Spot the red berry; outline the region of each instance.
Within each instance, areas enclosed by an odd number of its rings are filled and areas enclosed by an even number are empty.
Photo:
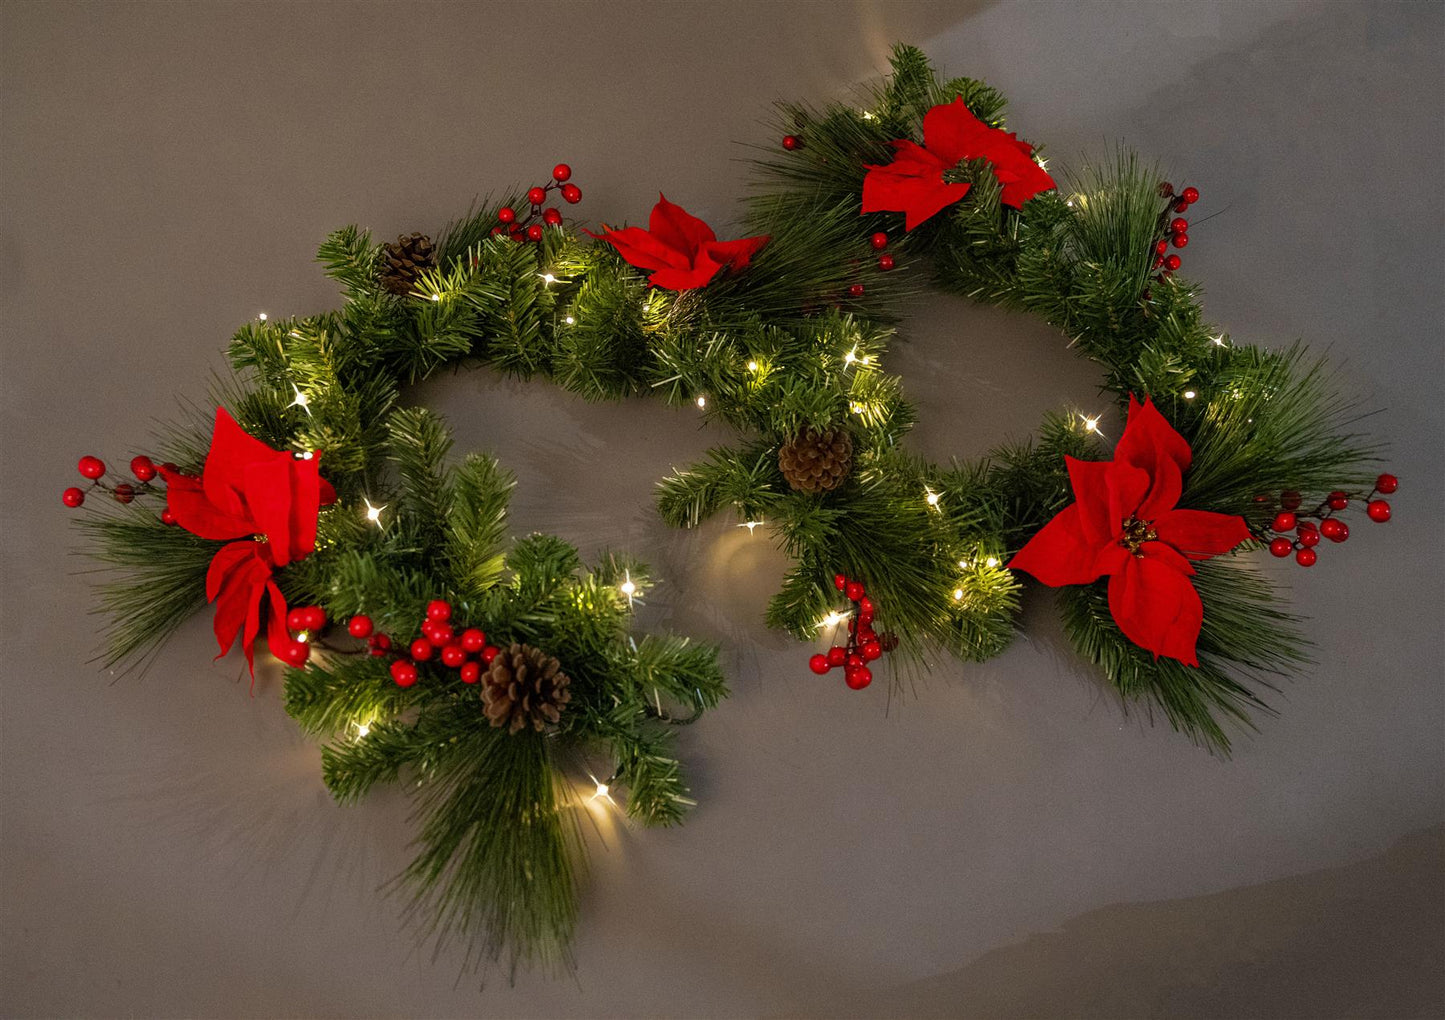
[[[140,454],[131,460],[130,467],[132,473],[140,482],[148,482],[156,476],[157,470],[150,458]]]
[[[849,668],[845,672],[845,681],[848,687],[855,690],[863,689],[872,682],[872,671],[864,665]]]
[[[1182,198],[1174,204],[1173,208],[1175,212],[1180,213],[1186,212],[1190,204]]]
[[[1296,554],[1296,560],[1299,565],[1303,567],[1312,567],[1317,561],[1317,554],[1315,550],[1307,547],[1299,550]]]
[[[1284,509],[1293,511],[1298,509],[1301,504],[1302,498],[1300,492],[1289,490],[1281,492],[1281,505]]]
[[[418,669],[413,663],[403,660],[397,660],[391,664],[390,671],[392,678],[397,685],[405,688],[413,685],[418,677]]]
[[[373,622],[367,615],[354,615],[348,623],[348,632],[355,638],[368,638],[373,634],[374,626]]]
[[[291,641],[282,647],[276,654],[285,663],[295,668],[301,668],[307,661],[311,650],[306,643],[298,641]]]
[[[443,664],[451,668],[460,668],[467,659],[465,650],[458,644],[449,644],[442,648],[441,657]]]
[[[491,228],[490,235],[493,236],[498,236],[503,234],[506,232],[504,227],[499,225]]]
[[[1341,520],[1331,517],[1322,521],[1319,527],[1320,534],[1337,543],[1345,541],[1348,537],[1348,526]]]
[[[1158,269],[1164,265],[1165,259],[1163,255],[1156,255],[1153,264],[1153,268]]]
[[[1178,270],[1182,262],[1181,258],[1177,255],[1171,254],[1164,259],[1165,268],[1171,272]]]
[[[303,608],[297,607],[289,611],[286,618],[286,626],[289,631],[299,631],[307,629],[305,612]]]
[[[384,652],[390,649],[392,645],[390,637],[384,633],[376,633],[369,640],[369,645],[373,648]]]
[[[1294,530],[1299,522],[1296,516],[1293,512],[1284,511],[1276,515],[1272,523],[1272,530],[1279,532],[1286,532]]]
[[[481,671],[481,667],[479,663],[473,661],[462,664],[460,671],[460,677],[463,682],[469,684],[474,684],[480,679]]]
[[[445,622],[451,619],[452,607],[445,600],[435,599],[428,603],[425,613],[428,619],[439,622]]]
[[[1290,539],[1283,537],[1277,537],[1270,542],[1269,546],[1269,550],[1273,556],[1281,558],[1286,557],[1290,554],[1293,549],[1293,544]]]
[[[87,479],[95,480],[104,475],[106,470],[105,464],[99,458],[87,455],[80,458],[77,467],[80,474]]]
[[[872,234],[870,238],[870,245],[875,250],[882,251],[887,247],[888,241],[888,235],[884,232],[879,231]]]
[[[536,242],[541,240],[544,234],[544,230],[541,224],[530,224],[526,229],[526,236],[528,240]]]
[[[1371,500],[1367,506],[1367,515],[1373,521],[1379,523],[1383,523],[1391,520],[1391,507],[1387,500]]]
[[[1155,255],[1162,256],[1166,254],[1168,249],[1168,241],[1162,239],[1157,241],[1154,247]]]
[[[844,574],[839,573],[834,575],[834,585],[837,590],[841,592],[844,590],[848,580]]]
[[[854,668],[863,665],[864,661],[861,655],[857,653],[848,653],[845,659],[845,667],[850,668]]]
[[[134,487],[127,483],[121,483],[116,485],[113,491],[113,498],[118,502],[124,504],[128,504],[132,502],[135,495],[135,491]]]
[[[552,176],[555,181],[562,183],[570,179],[572,171],[569,165],[565,163],[559,163],[554,168],[552,172]]]
[[[1158,192],[1161,197],[1173,197],[1174,191],[1172,183],[1167,181],[1161,181],[1158,186]]]
[[[891,271],[895,266],[895,260],[892,255],[886,253],[879,256],[878,261],[878,266],[881,271]]]
[[[562,185],[561,192],[563,199],[570,204],[575,204],[581,201],[582,195],[581,189],[574,184],[569,183]]]
[[[516,212],[510,207],[503,207],[498,211],[497,218],[502,224],[510,224],[516,221]]]
[[[785,135],[782,140],[782,145],[786,151],[794,151],[802,147],[801,139],[794,135]]]
[[[1197,202],[1199,198],[1199,191],[1194,187],[1190,186],[1183,189],[1181,196],[1182,200],[1190,204]]]
[[[531,187],[527,193],[527,199],[530,204],[534,206],[541,206],[546,200],[546,191],[541,187]]]
[[[563,219],[561,211],[555,208],[549,208],[543,211],[543,218],[544,222],[550,225],[560,225]]]
[[[871,620],[875,613],[876,607],[872,600],[865,595],[859,599],[859,608],[860,616],[866,618],[866,620]]]
[[[496,646],[488,645],[481,651],[481,658],[483,663],[490,665],[499,653],[500,655],[500,651]]]
[[[434,646],[430,641],[420,638],[412,642],[409,647],[409,652],[412,658],[417,661],[426,661],[430,659],[434,653]]]
[[[79,507],[83,504],[85,496],[84,492],[80,488],[74,487],[69,487],[62,492],[62,500],[65,506],[73,508]]]
[[[173,511],[167,508],[160,513],[160,520],[165,524],[174,526],[177,522],[177,518]]]
[[[1182,248],[1187,246],[1189,242],[1188,233],[1177,233],[1172,236],[1172,245],[1177,248]]]
[[[1321,535],[1319,531],[1312,526],[1307,528],[1302,525],[1298,531],[1298,540],[1301,545],[1307,548],[1311,548],[1317,545],[1321,539]]]
[[[454,631],[450,624],[433,621],[428,621],[431,625],[431,636],[428,638],[435,644],[440,645],[450,642],[454,636]]]
[[[865,290],[864,285],[860,283],[856,283],[848,286],[848,293],[851,298],[859,298],[863,297]]]
[[[845,587],[844,592],[846,596],[850,601],[857,602],[867,593],[865,587],[861,582],[855,581],[849,581]]]
[[[831,667],[829,663],[828,658],[825,654],[813,654],[809,660],[809,667],[811,671],[818,675],[822,675],[828,672]]]
[[[478,628],[468,628],[462,632],[460,638],[461,646],[466,652],[474,654],[480,652],[486,645],[486,634]]]
[[[1380,493],[1387,494],[1392,494],[1397,491],[1399,482],[1397,477],[1391,474],[1385,473],[1378,476],[1375,487]]]
[[[878,640],[874,639],[866,642],[862,647],[862,654],[865,661],[873,661],[878,659],[883,654],[881,644]]]
[[[847,650],[841,646],[832,646],[826,654],[827,659],[830,666],[843,666],[847,658]]]
[[[1330,493],[1327,499],[1327,505],[1332,509],[1337,511],[1344,510],[1349,504],[1348,494],[1342,491],[1337,490]]]
[[[326,613],[320,606],[313,606],[303,607],[304,621],[303,628],[308,630],[315,631],[322,629],[326,623]]]
[[[876,639],[876,635],[872,629],[867,627],[861,627],[857,633],[857,643],[860,648],[867,643]]]
[[[1177,234],[1186,232],[1188,228],[1188,221],[1181,217],[1173,219],[1170,225],[1171,232]]]

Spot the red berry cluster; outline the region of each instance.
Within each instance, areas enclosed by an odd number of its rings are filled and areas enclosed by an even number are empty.
[[[1183,259],[1177,254],[1169,254],[1169,248],[1183,249],[1189,242],[1187,220],[1177,214],[1183,213],[1200,198],[1198,190],[1190,185],[1176,195],[1172,183],[1165,181],[1158,186],[1159,194],[1166,202],[1160,214],[1158,236],[1153,246],[1153,268],[1158,271],[1158,279],[1167,279],[1180,268]]]
[[[895,258],[884,250],[888,247],[889,238],[886,232],[879,231],[872,234],[869,238],[869,244],[872,250],[880,253],[877,257],[877,265],[880,271],[891,271],[895,266]],[[847,287],[846,292],[848,297],[855,299],[862,298],[866,292],[865,285],[861,282],[854,282]],[[856,269],[860,263],[855,261],[851,264]]]
[[[445,667],[459,671],[460,678],[464,683],[473,684],[480,680],[483,667],[490,664],[499,652],[498,648],[487,643],[487,634],[478,628],[457,629],[452,622],[452,606],[444,600],[432,600],[427,604],[425,621],[420,626],[421,635],[407,646],[405,655],[393,651],[392,639],[385,634],[375,632],[372,620],[364,615],[353,616],[347,627],[352,637],[368,639],[370,655],[377,657],[393,654],[398,657],[390,665],[391,676],[398,686],[410,687],[417,681],[419,674],[418,664],[438,660]]]
[[[293,636],[292,643],[281,649],[272,648],[273,654],[292,667],[301,668],[309,660],[311,639],[326,627],[327,619],[326,613],[319,605],[291,608],[286,615],[286,628]],[[297,637],[298,634],[306,634],[305,639]]]
[[[534,186],[528,190],[526,197],[530,210],[523,220],[512,206],[505,206],[497,211],[498,224],[491,229],[492,236],[506,235],[513,240],[539,242],[544,237],[544,224],[550,226],[560,226],[563,221],[561,209],[546,206],[550,192],[557,190],[565,202],[575,204],[581,201],[582,195],[581,189],[570,181],[572,171],[567,163],[559,163],[553,168],[551,180],[544,186]]]
[[[867,663],[875,661],[897,644],[896,639],[890,634],[875,634],[873,627],[875,607],[862,582],[849,579],[844,574],[836,574],[834,580],[835,587],[854,604],[848,623],[848,642],[846,646],[834,646],[826,653],[814,654],[809,661],[809,667],[815,674],[822,675],[837,667],[843,667],[846,685],[855,691],[871,684],[873,676]]]
[[[1268,541],[1271,555],[1282,558],[1294,553],[1296,561],[1302,567],[1312,567],[1318,560],[1317,548],[1324,537],[1338,544],[1346,541],[1350,534],[1348,524],[1335,515],[1347,508],[1352,500],[1367,502],[1366,513],[1370,520],[1379,523],[1390,521],[1392,511],[1389,503],[1376,495],[1394,493],[1398,487],[1397,476],[1382,473],[1377,479],[1373,490],[1367,494],[1352,494],[1336,490],[1312,511],[1300,512],[1301,494],[1294,491],[1283,491],[1280,496],[1281,511],[1275,515],[1269,530],[1277,536]]]
[[[67,487],[62,494],[62,500],[65,506],[73,508],[80,507],[91,490],[100,489],[122,504],[130,504],[137,496],[160,492],[158,488],[149,483],[158,476],[158,468],[149,457],[142,455],[135,456],[130,463],[130,470],[135,482],[125,481],[110,482],[106,481],[107,465],[99,458],[89,454],[80,458],[77,465],[78,472],[91,483],[83,489],[79,487]],[[175,524],[175,519],[168,509],[162,512],[161,519],[168,524]],[[166,464],[167,470],[176,470],[174,465]]]

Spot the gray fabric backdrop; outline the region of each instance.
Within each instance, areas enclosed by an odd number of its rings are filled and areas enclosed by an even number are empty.
[[[64,4],[0,5],[3,88],[3,374],[3,716],[0,720],[0,1011],[8,1015],[1110,1015],[1438,1015],[1442,1004],[1442,355],[1442,7],[1437,4],[1204,3]],[[1062,647],[1046,593],[1031,594],[1025,640],[978,668],[946,664],[903,703],[811,677],[803,648],[760,627],[761,608],[784,563],[765,538],[720,524],[686,535],[662,529],[649,509],[652,482],[720,437],[690,416],[642,402],[602,407],[479,372],[434,381],[415,395],[450,416],[462,448],[492,448],[520,475],[514,526],[646,553],[668,581],[644,619],[725,641],[736,696],[683,739],[702,805],[683,830],[645,834],[605,825],[585,899],[575,980],[456,981],[458,955],[416,953],[377,887],[406,862],[406,803],[393,792],[338,810],[320,785],[317,750],[285,718],[270,674],[249,693],[235,658],[212,665],[208,619],[192,621],[145,676],[114,682],[86,661],[97,632],[60,494],[83,451],[123,462],[180,395],[200,398],[230,330],[252,315],[314,312],[336,301],[311,256],[327,230],[356,220],[386,235],[435,228],[490,187],[539,179],[561,158],[574,164],[588,218],[642,219],[659,190],[714,222],[736,214],[745,149],[774,96],[825,100],[880,71],[895,39],[917,40],[946,71],[987,78],[1011,97],[1011,126],[1047,143],[1058,166],[1124,138],[1203,191],[1186,270],[1208,288],[1210,314],[1240,338],[1280,345],[1300,336],[1334,352],[1350,384],[1383,409],[1368,426],[1394,442],[1398,517],[1385,529],[1362,523],[1309,574],[1280,563],[1317,642],[1319,662],[1271,699],[1282,710],[1223,763],[1120,707]],[[1061,403],[1097,407],[1096,374],[1038,322],[939,297],[918,300],[893,363],[924,414],[915,447],[933,457],[974,454]]]

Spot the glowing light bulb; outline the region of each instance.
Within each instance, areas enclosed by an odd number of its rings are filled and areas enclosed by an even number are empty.
[[[309,413],[309,398],[306,394],[293,384],[293,389],[295,392],[295,397],[289,406],[296,406],[305,410]]]
[[[700,409],[704,409],[706,406],[706,396],[700,395],[695,399],[696,406]]]
[[[755,529],[755,528],[763,524],[764,520],[750,520],[738,525],[738,527],[746,527],[751,535]]]
[[[930,490],[925,490],[925,502],[931,507],[937,507],[940,498],[938,493],[936,493]]]
[[[861,403],[854,403],[850,405],[850,409],[853,413],[861,415],[865,412],[866,408]]]
[[[958,566],[962,569],[968,569],[969,565],[968,561],[962,559],[958,561]]]
[[[1099,427],[1100,416],[1086,416],[1081,414],[1080,417],[1085,431],[1096,434],[1100,432]]]
[[[845,619],[845,615],[836,611],[831,611],[818,625],[819,629],[826,629],[835,627]]]
[[[569,325],[575,324],[575,320],[574,317],[569,315],[564,318],[564,322]]]
[[[991,569],[997,567],[999,562],[996,557],[988,557],[985,562],[986,567]]]
[[[596,788],[592,799],[607,798],[610,794],[610,789],[607,783],[595,781]]]
[[[956,588],[953,593],[953,597],[955,601],[961,601],[964,596],[964,592],[962,588]]]
[[[1210,338],[1213,344],[1217,346],[1225,346],[1225,338],[1223,333]]]
[[[857,361],[856,348],[854,348],[847,353],[844,358],[845,365],[851,365]]]
[[[1194,390],[1187,390],[1183,392],[1183,396],[1186,400],[1190,400],[1194,399],[1197,395]]]
[[[296,633],[296,640],[299,642],[305,643],[309,641],[310,636],[309,631],[303,630]]]
[[[751,360],[747,362],[747,369],[754,372],[758,370],[759,366],[758,362],[755,360]]]
[[[630,579],[630,570],[625,570],[624,575],[624,581],[619,587],[619,591],[627,598],[629,606],[633,605],[633,600],[637,590],[637,585]]]
[[[556,277],[549,272],[546,272],[538,274],[543,281],[545,285],[550,285],[556,282]]]
[[[381,513],[386,507],[386,505],[376,506],[370,504],[369,500],[364,498],[364,502],[366,506],[365,517],[368,522],[375,523],[378,527],[382,527],[381,518]]]
[[[258,319],[263,322],[267,321],[268,317],[267,313],[263,312],[258,314]]]
[[[368,723],[361,723],[357,725],[357,737],[364,737],[369,733],[370,728]]]

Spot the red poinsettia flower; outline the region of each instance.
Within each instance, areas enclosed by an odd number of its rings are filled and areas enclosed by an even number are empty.
[[[1175,507],[1182,493],[1183,475],[1192,460],[1192,450],[1148,399],[1141,405],[1131,396],[1127,424],[1111,463],[1066,459],[1075,499],[1029,541],[1007,566],[1026,571],[1048,586],[1089,584],[1107,575],[1110,612],[1126,638],[1155,654],[1198,666],[1196,644],[1203,620],[1202,602],[1189,577],[1195,573],[1190,560],[1204,560],[1227,552],[1251,537],[1243,517]]]
[[[714,232],[707,223],[689,214],[681,207],[669,202],[660,194],[660,200],[651,212],[648,230],[632,227],[614,231],[603,225],[605,234],[592,236],[613,245],[628,263],[641,269],[653,271],[648,281],[651,286],[672,290],[684,290],[705,287],[724,266],[735,272],[747,266],[752,258],[770,239],[767,235],[728,241],[716,241]]]
[[[1032,159],[1032,146],[1012,134],[989,126],[973,115],[959,96],[953,103],[933,107],[923,118],[924,147],[906,139],[891,142],[896,151],[894,162],[884,165],[868,165],[862,192],[862,213],[897,210],[905,213],[905,229],[910,231],[946,207],[962,199],[970,190],[970,183],[944,181],[944,173],[962,161],[982,158],[988,160],[1002,186],[1001,201],[1017,209],[1037,193],[1056,187],[1054,180]]]
[[[299,459],[289,452],[276,450],[247,434],[223,408],[218,408],[210,447],[200,478],[185,475],[165,465],[159,468],[167,483],[167,505],[179,526],[205,539],[233,540],[215,553],[206,578],[207,600],[218,604],[213,628],[224,656],[240,633],[248,663],[254,671],[253,645],[260,628],[261,603],[269,598],[268,646],[279,656],[292,643],[285,625],[287,605],[272,576],[274,570],[314,552],[319,507],[336,501],[333,487],[319,476],[317,457]]]

